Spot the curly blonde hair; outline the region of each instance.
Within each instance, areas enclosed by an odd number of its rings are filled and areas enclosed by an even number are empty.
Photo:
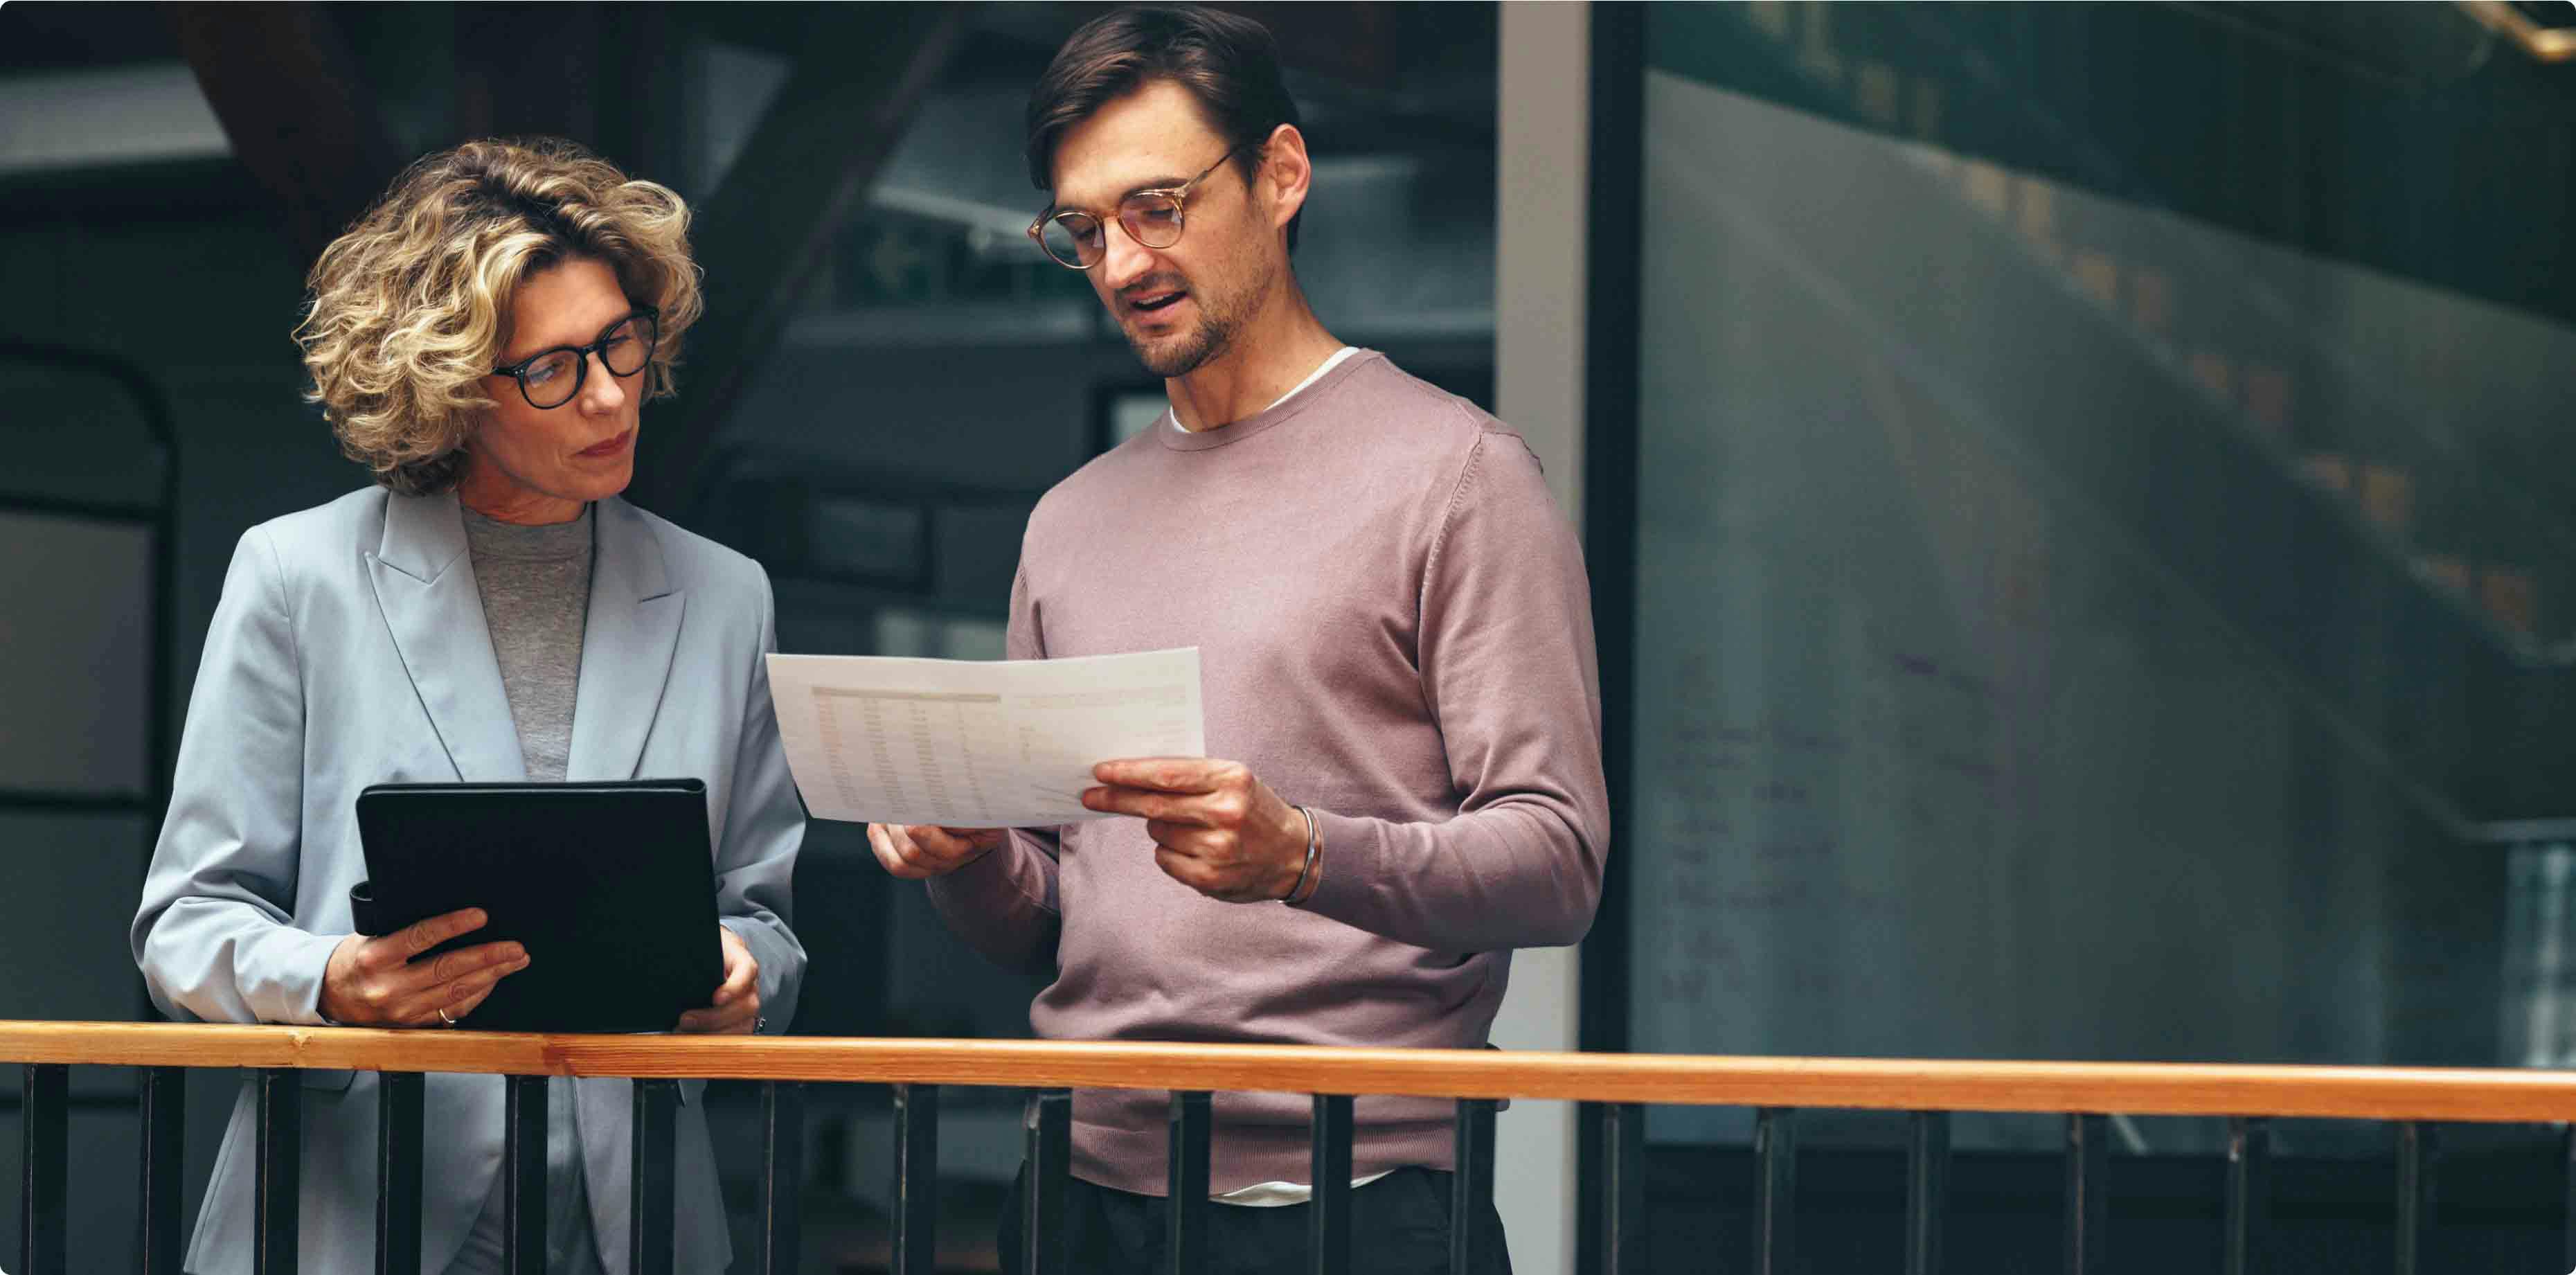
[[[368,467],[378,482],[402,494],[431,494],[455,485],[478,413],[495,405],[479,388],[508,342],[511,305],[519,283],[569,258],[595,258],[613,269],[630,300],[658,308],[660,338],[651,358],[649,396],[669,394],[680,337],[703,312],[698,270],[688,249],[688,208],[675,191],[634,179],[573,142],[552,138],[475,141],[421,158],[405,171],[376,205],[322,253],[307,282],[311,298],[295,334],[313,385],[306,398],[321,405],[346,455]]]

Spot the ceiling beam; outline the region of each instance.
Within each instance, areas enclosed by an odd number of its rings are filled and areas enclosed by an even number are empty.
[[[964,5],[832,6],[816,10],[802,57],[731,165],[721,186],[700,203],[692,238],[705,276],[706,314],[688,338],[677,397],[656,409],[651,428],[640,431],[634,499],[652,509],[683,518],[712,475],[702,471],[714,455],[714,439],[810,288],[827,243],[853,210],[900,140],[917,108],[939,81],[968,28]]]
[[[310,261],[376,198],[403,160],[363,82],[345,38],[320,5],[174,3],[164,8],[171,31],[241,163],[283,207],[283,227],[303,261]]]

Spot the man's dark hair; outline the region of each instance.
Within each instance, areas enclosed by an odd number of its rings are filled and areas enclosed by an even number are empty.
[[[1272,37],[1266,27],[1253,19],[1196,6],[1122,8],[1088,22],[1068,39],[1033,88],[1026,111],[1028,164],[1032,182],[1040,191],[1052,189],[1052,160],[1062,134],[1110,102],[1155,80],[1170,80],[1188,89],[1217,133],[1233,148],[1258,147],[1280,124],[1299,125],[1298,109],[1285,88]],[[1295,247],[1302,212],[1287,227],[1287,246]],[[1240,153],[1235,158],[1249,188],[1254,170]]]

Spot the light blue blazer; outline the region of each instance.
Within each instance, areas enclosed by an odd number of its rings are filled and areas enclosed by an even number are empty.
[[[388,782],[524,780],[525,770],[453,496],[407,497],[372,488],[253,528],[240,539],[212,622],[186,720],[169,807],[132,927],[131,946],[155,1003],[179,1020],[314,1024],[326,958],[352,926],[347,890],[366,875],[353,806],[362,787]],[[774,648],[773,605],[766,574],[751,560],[613,498],[595,505],[595,558],[567,771],[571,781],[696,777],[706,784],[721,919],[757,957],[767,1030],[783,1031],[794,1009],[806,956],[788,923],[791,874],[805,822],[778,738],[762,656]],[[304,1071],[301,1270],[349,1273],[373,1268],[377,1117],[373,1074]],[[501,1166],[504,1093],[499,1077],[428,1077],[422,1269],[441,1272],[456,1255]],[[631,1086],[623,1080],[576,1081],[592,1222],[608,1271],[628,1271]],[[238,1098],[185,1264],[198,1275],[248,1275],[253,1256],[254,1100],[247,1083]],[[690,1083],[677,1127],[678,1271],[722,1272],[731,1253],[703,1111]]]

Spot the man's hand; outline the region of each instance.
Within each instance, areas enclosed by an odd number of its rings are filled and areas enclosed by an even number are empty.
[[[1004,829],[946,828],[928,825],[911,826],[871,824],[868,828],[869,841],[880,863],[896,878],[920,880],[943,875],[965,867],[1002,844],[1007,834]]]
[[[1296,886],[1305,864],[1309,830],[1305,818],[1237,762],[1200,758],[1163,758],[1104,762],[1093,769],[1100,786],[1086,790],[1081,797],[1087,809],[1142,817],[1156,845],[1156,862],[1167,875],[1205,895],[1230,903],[1284,900]]]
[[[469,1015],[504,977],[528,967],[529,957],[517,942],[492,942],[446,951],[432,960],[415,963],[413,958],[453,938],[481,928],[489,919],[481,909],[469,908],[426,919],[393,934],[373,938],[351,934],[338,943],[327,961],[318,1008],[325,1018],[341,1025],[377,1027],[451,1025]]]
[[[675,1032],[697,1034],[751,1034],[760,1024],[761,1001],[757,981],[760,966],[745,942],[729,928],[719,925],[724,975],[709,1007],[688,1011],[679,1018]]]

